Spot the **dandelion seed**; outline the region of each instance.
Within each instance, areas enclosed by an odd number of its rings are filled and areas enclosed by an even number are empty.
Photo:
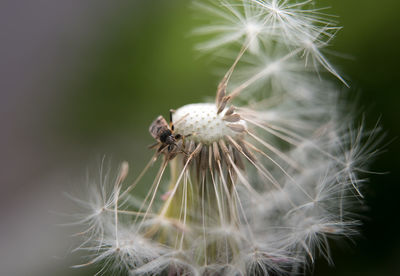
[[[89,237],[78,249],[87,250],[95,255],[87,264],[104,263],[101,272],[108,267],[135,275],[252,275],[285,275],[304,271],[308,263],[313,263],[317,251],[330,261],[328,238],[332,236],[350,236],[356,233],[355,228],[359,223],[350,214],[352,199],[362,197],[362,181],[359,175],[368,172],[364,161],[373,157],[380,140],[375,129],[371,132],[364,131],[363,127],[354,130],[351,118],[344,111],[335,86],[319,76],[320,66],[344,82],[320,51],[333,37],[338,28],[308,1],[292,3],[285,0],[250,0],[234,1],[222,0],[207,4],[197,1],[195,6],[217,17],[215,24],[198,29],[196,33],[213,35],[198,48],[211,51],[231,43],[238,44],[237,52],[217,88],[215,102],[188,104],[170,112],[169,123],[160,115],[148,129],[156,142],[151,148],[156,152],[131,186],[123,183],[129,169],[124,162],[114,183],[102,183],[99,191],[91,191],[92,201],[77,200],[90,211],[76,222],[89,226],[81,233]],[[152,185],[147,184],[148,194],[140,204],[130,204],[130,198],[148,170],[160,158],[161,164]],[[170,169],[169,186],[161,188]],[[308,67],[310,57],[314,64]]]

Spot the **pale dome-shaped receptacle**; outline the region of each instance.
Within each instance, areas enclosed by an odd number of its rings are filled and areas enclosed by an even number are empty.
[[[181,107],[174,112],[172,117],[175,129],[175,133],[190,137],[186,138],[188,139],[205,144],[209,144],[224,139],[227,135],[235,139],[243,135],[244,134],[231,128],[237,126],[241,126],[246,130],[246,123],[243,119],[233,123],[226,120],[225,112],[226,114],[228,107],[218,114],[217,113],[217,106],[213,103],[199,103],[195,104],[191,104]]]

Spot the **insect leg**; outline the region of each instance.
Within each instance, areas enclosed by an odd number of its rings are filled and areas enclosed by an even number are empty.
[[[168,146],[163,144],[160,144],[162,145],[158,148],[157,152],[159,153],[165,150]]]
[[[155,148],[158,144],[159,146],[159,142],[156,142],[156,143],[149,145],[148,148],[151,149]]]
[[[169,110],[170,114],[169,112],[170,116],[170,120],[169,125],[171,130],[173,131],[174,130],[174,126],[172,118],[172,114],[176,111],[172,109]]]

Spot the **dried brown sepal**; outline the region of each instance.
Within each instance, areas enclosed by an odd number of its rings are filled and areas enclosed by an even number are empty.
[[[219,152],[219,148],[217,142],[213,142],[212,147],[213,145],[213,149],[214,159],[218,162],[220,162],[221,161],[221,157]]]
[[[219,85],[217,91],[216,98],[216,102],[217,108],[219,108],[221,103],[223,99],[226,95],[226,90],[227,86],[223,79]]]
[[[246,127],[244,125],[240,124],[227,124],[227,126],[231,129],[236,132],[242,133],[242,132],[246,131]]]
[[[228,110],[225,112],[225,116],[229,116],[233,114],[236,110],[236,107],[232,105],[233,106],[230,106]]]
[[[205,172],[207,168],[208,164],[208,155],[209,155],[208,151],[208,147],[204,146],[203,146],[200,151],[198,158],[196,158],[197,164],[197,172],[198,176],[199,176]]]
[[[226,165],[229,167],[231,166],[231,164],[230,160],[233,160],[233,156],[231,151],[226,144],[224,140],[220,140],[219,142],[219,146],[222,152]]]
[[[239,150],[233,149],[234,164],[241,170],[244,171],[245,169],[245,168],[242,157],[239,152]]]
[[[257,158],[255,156],[248,148],[244,142],[245,141],[240,141],[239,144],[244,154],[250,159],[254,162],[256,163],[257,162]]]
[[[219,105],[217,106],[218,108],[217,114],[221,113],[225,108],[227,104],[231,97],[229,96],[225,96],[221,101]]]
[[[226,145],[225,141],[223,140],[219,140],[219,145],[224,155],[229,154],[229,150],[227,146]]]
[[[191,152],[189,157],[192,158],[196,157],[200,152],[203,146],[203,144],[201,143],[199,143],[196,148],[195,148],[193,152]]]
[[[208,147],[208,163],[209,169],[211,172],[214,167],[214,163],[218,161],[213,158],[214,155],[213,150],[213,146],[211,143]]]
[[[227,121],[228,122],[237,122],[241,120],[241,118],[239,114],[233,114],[229,115],[225,115],[223,118],[223,120]]]

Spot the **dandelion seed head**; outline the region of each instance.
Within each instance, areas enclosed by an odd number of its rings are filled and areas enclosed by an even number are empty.
[[[171,112],[170,124],[160,115],[150,127],[150,134],[155,139],[154,154],[133,183],[124,183],[129,168],[124,162],[116,179],[101,180],[100,189],[93,189],[88,200],[77,200],[89,213],[78,216],[78,222],[86,227],[82,234],[87,239],[77,248],[94,254],[87,264],[104,263],[101,272],[110,266],[119,271],[126,271],[132,275],[275,275],[291,275],[304,272],[317,255],[321,255],[330,260],[329,237],[354,235],[358,222],[352,211],[355,199],[361,202],[364,180],[359,176],[367,172],[367,163],[377,152],[379,128],[367,132],[362,125],[356,129],[352,123],[351,111],[345,108],[338,87],[319,74],[320,67],[342,80],[322,53],[338,29],[330,19],[312,6],[312,1],[250,0],[222,1],[196,1],[196,6],[215,18],[208,25],[197,29],[196,34],[208,35],[199,48],[208,51],[240,46],[217,86],[215,102],[187,104]],[[142,180],[154,164],[160,164],[151,184]],[[136,199],[136,190],[141,185],[149,192],[141,201]]]

